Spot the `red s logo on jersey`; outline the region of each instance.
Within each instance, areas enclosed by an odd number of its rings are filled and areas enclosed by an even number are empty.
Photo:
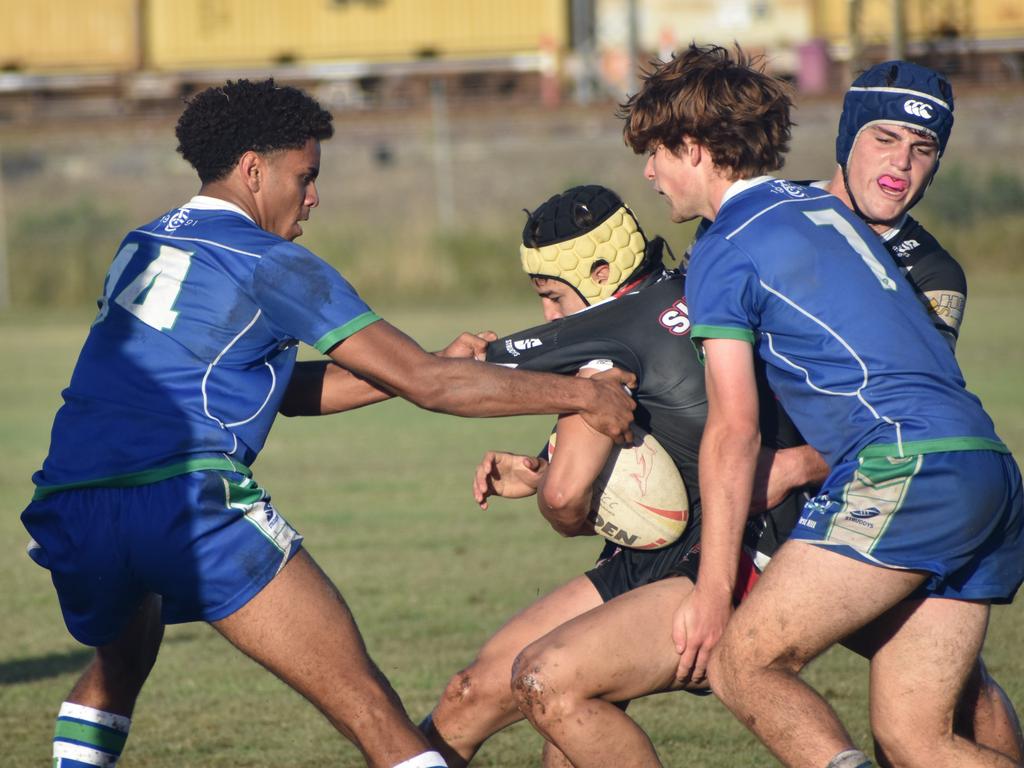
[[[691,325],[688,315],[688,309],[684,297],[676,301],[668,308],[663,311],[659,317],[659,323],[671,333],[679,336],[687,334],[689,332]]]

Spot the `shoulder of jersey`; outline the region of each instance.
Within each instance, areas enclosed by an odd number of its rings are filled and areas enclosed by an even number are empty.
[[[195,241],[208,246],[221,246],[228,249],[259,256],[274,247],[296,248],[301,247],[259,227],[255,223],[241,215],[233,212],[220,210],[176,208],[137,230],[156,237],[171,240]]]
[[[756,220],[754,217],[767,211],[776,209],[779,203],[808,201],[831,196],[826,192],[818,188],[783,179],[774,179],[756,185],[742,191],[723,205],[712,227],[718,235],[727,234],[737,227]]]
[[[894,240],[902,243],[916,241],[920,250],[928,252],[938,252],[949,255],[945,248],[940,244],[936,237],[929,232],[922,224],[912,217],[908,216],[906,222]]]

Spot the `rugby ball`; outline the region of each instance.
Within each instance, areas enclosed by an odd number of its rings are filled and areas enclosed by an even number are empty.
[[[597,534],[618,545],[635,549],[660,549],[676,541],[685,529],[689,518],[688,498],[682,478],[671,456],[651,434],[634,425],[634,446],[615,447],[593,486],[590,519]],[[549,459],[555,450],[556,434],[552,433],[548,447]]]

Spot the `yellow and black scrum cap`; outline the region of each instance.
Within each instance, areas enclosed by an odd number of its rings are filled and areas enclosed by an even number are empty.
[[[609,297],[644,266],[647,240],[632,212],[615,192],[599,185],[577,186],[552,197],[528,215],[520,249],[523,268],[531,277],[556,279],[570,285],[588,305]],[[610,266],[609,280],[602,285],[591,278],[594,268],[605,262]]]

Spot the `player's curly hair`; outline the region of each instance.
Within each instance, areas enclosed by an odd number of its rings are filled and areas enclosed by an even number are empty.
[[[277,85],[272,78],[257,82],[242,79],[206,89],[191,97],[176,126],[177,150],[195,169],[203,183],[219,180],[226,176],[246,151],[265,153],[302,147],[308,139],[325,140],[333,135],[332,116],[310,96],[297,88]]]
[[[781,169],[791,134],[792,89],[783,81],[765,73],[763,57],[749,57],[737,44],[735,59],[726,48],[717,45],[699,46],[692,44],[667,62],[656,62],[653,70],[644,74],[642,88],[619,107],[618,116],[625,120],[624,140],[638,154],[649,152],[661,144],[671,151],[678,150],[687,136],[709,150],[715,165],[733,178],[748,178]]]

